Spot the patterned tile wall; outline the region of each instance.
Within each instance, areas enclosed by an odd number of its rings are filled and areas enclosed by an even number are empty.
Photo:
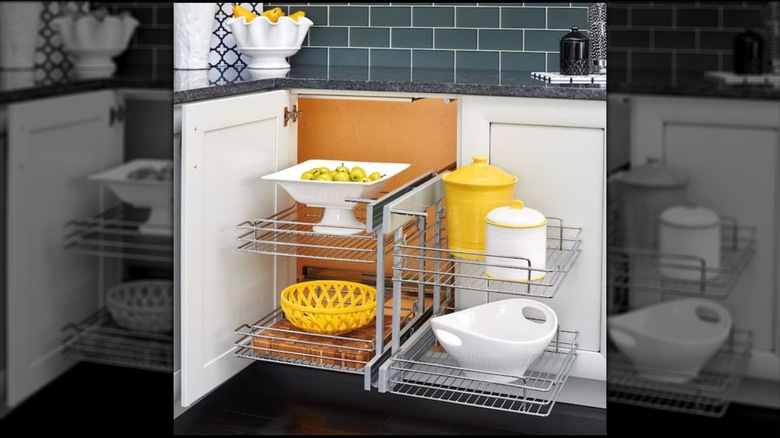
[[[281,6],[287,15],[302,8],[315,24],[310,30],[301,50],[291,60],[292,65],[311,65],[377,67],[394,67],[416,71],[434,67],[450,69],[455,73],[460,70],[501,72],[518,71],[558,71],[558,40],[574,25],[587,30],[587,3],[550,3],[265,3],[263,10]],[[232,3],[221,3],[216,22],[210,62],[232,77],[247,65],[238,52],[229,30],[223,23],[231,15]],[[259,3],[240,3],[256,11]]]
[[[651,81],[657,83],[675,83],[688,77],[700,77],[704,70],[732,70],[732,50],[734,38],[748,26],[758,29],[762,26],[762,10],[764,2],[703,2],[677,2],[673,3],[653,2],[612,3],[608,4],[608,51],[610,83]]]
[[[39,36],[36,48],[34,65],[35,69],[35,82],[44,85],[56,83],[66,78],[72,66],[64,50],[59,33],[51,25],[51,21],[58,16],[67,6],[72,6],[83,12],[89,12],[89,2],[43,2],[39,27]]]

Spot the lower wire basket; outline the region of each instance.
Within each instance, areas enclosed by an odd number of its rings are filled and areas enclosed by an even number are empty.
[[[67,334],[62,343],[64,355],[70,359],[163,372],[173,372],[173,336],[169,334],[148,333],[124,329],[117,325],[105,309],[102,309],[81,322],[67,325],[64,330]]]
[[[388,377],[388,391],[392,393],[491,409],[540,416],[549,415],[566,380],[576,356],[577,344],[577,333],[560,329],[543,353],[529,368],[521,378],[511,383],[496,383],[476,378],[466,377],[456,361],[439,346],[430,324],[421,328],[410,345],[389,359]]]
[[[668,383],[661,380],[670,377],[670,373],[657,370],[641,369],[633,365],[628,358],[616,349],[608,349],[607,388],[608,401],[649,408],[713,417],[720,417],[724,415],[745,371],[752,346],[752,332],[744,330],[734,329],[730,337],[712,359],[705,365],[696,378],[684,383]]]

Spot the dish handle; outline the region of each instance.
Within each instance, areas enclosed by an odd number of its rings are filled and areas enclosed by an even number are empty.
[[[435,334],[440,343],[448,349],[454,349],[458,348],[462,346],[462,340],[456,335],[448,331],[441,329],[434,329]]]
[[[557,316],[551,308],[543,304],[528,300],[520,311],[523,317],[531,322],[538,323],[545,327],[545,332],[549,332],[557,330],[558,325]],[[545,322],[540,322],[532,316],[530,317],[526,314],[525,310],[530,308],[540,312],[545,316]]]

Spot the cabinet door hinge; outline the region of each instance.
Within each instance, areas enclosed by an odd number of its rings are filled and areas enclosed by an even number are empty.
[[[122,123],[125,119],[125,106],[121,104],[115,107],[111,107],[109,111],[109,126],[113,126],[116,123]]]
[[[302,115],[303,111],[301,110],[297,110],[297,105],[292,105],[292,111],[290,111],[288,107],[284,107],[284,126],[287,126],[289,122],[297,122],[297,119]]]

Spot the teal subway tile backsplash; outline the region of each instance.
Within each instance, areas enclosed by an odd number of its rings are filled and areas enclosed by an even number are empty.
[[[499,8],[481,7],[459,7],[455,9],[456,13],[456,27],[494,28],[499,27],[500,10]]]
[[[454,27],[454,21],[455,7],[414,7],[412,13],[412,22],[414,27]]]
[[[308,18],[318,26],[328,26],[328,6],[307,6],[302,8],[294,7],[292,9],[292,13],[301,9],[305,9],[305,13]]]
[[[349,29],[345,27],[314,27],[314,26],[309,29],[309,46],[320,46],[343,47],[348,46],[349,34]]]
[[[504,28],[521,28],[544,29],[546,25],[546,8],[511,8],[507,7],[501,9],[501,26]]]
[[[352,67],[365,69],[366,78],[374,80],[387,74],[401,78],[410,76],[414,82],[441,76],[443,70],[449,70],[458,81],[477,77],[481,74],[492,77],[504,72],[558,71],[559,40],[572,25],[587,30],[587,3],[528,2],[524,3],[411,3],[266,3],[262,8],[281,7],[288,14],[303,9],[314,23],[298,54],[290,59],[292,65],[322,65],[336,76],[345,68]],[[225,62],[245,65],[243,59],[219,57]],[[229,34],[219,37],[224,45],[235,44]],[[217,13],[216,19],[223,23],[229,14]],[[230,11],[230,3],[220,3],[221,11]],[[257,11],[259,4],[249,4]]]
[[[368,49],[340,48],[329,48],[329,64],[337,66],[345,66],[368,67]]]
[[[369,6],[330,6],[329,19],[329,25],[362,26],[368,26]]]
[[[300,65],[327,65],[328,59],[328,48],[320,48],[304,47],[295,55],[296,63]]]
[[[370,49],[370,66],[384,67],[409,68],[411,67],[411,50],[391,49]]]
[[[480,29],[478,34],[479,46],[479,50],[513,50],[522,51],[523,47],[523,31],[515,29]]]
[[[477,49],[477,29],[435,29],[434,34],[434,48],[449,49]]]
[[[534,30],[526,30],[525,34],[524,51],[541,51],[550,52],[559,50],[560,38],[566,34],[566,31]]]
[[[391,42],[393,48],[433,48],[433,29],[401,28],[394,28],[390,30],[392,35]]]
[[[577,26],[581,29],[588,29],[587,14],[587,9],[583,8],[576,9],[572,8],[549,8],[547,11],[547,29],[569,29],[573,26]]]
[[[390,28],[368,27],[350,27],[349,44],[352,47],[390,47]]]
[[[370,7],[370,20],[372,26],[400,26],[402,27],[411,25],[411,7]]]
[[[545,71],[546,57],[544,53],[503,52],[501,55],[501,67],[502,71]],[[546,71],[558,71],[557,66],[554,69]],[[555,54],[557,60],[557,54]]]
[[[456,53],[456,70],[481,70],[498,71],[499,65],[499,56],[498,52],[460,51]]]
[[[412,58],[413,68],[429,68],[454,69],[454,51],[444,51],[422,50],[413,50]]]

